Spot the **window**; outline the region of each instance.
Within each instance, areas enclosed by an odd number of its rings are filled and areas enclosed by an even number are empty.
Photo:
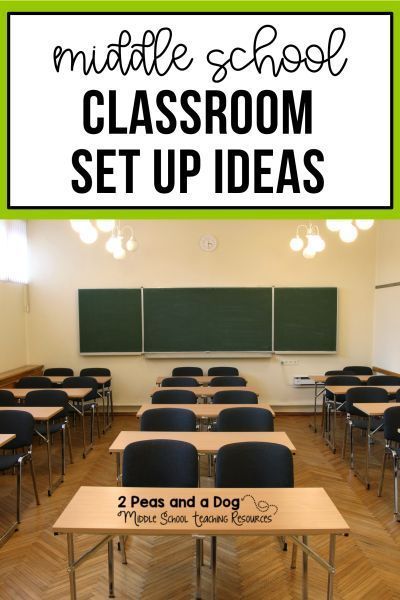
[[[27,243],[26,222],[21,220],[0,220],[0,280],[5,281],[21,283],[28,283],[28,252]]]

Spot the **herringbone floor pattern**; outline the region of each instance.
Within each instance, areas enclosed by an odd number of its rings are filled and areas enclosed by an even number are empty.
[[[324,486],[346,519],[352,530],[350,537],[337,539],[337,572],[334,597],[338,600],[381,600],[400,599],[400,523],[393,521],[391,475],[388,468],[383,498],[376,498],[376,486],[382,447],[376,443],[373,453],[375,461],[371,470],[372,489],[368,492],[349,470],[347,463],[327,449],[319,436],[308,428],[309,417],[277,417],[276,430],[286,430],[297,448],[295,459],[295,478],[297,486]],[[34,450],[41,502],[39,508],[35,504],[28,470],[24,473],[23,490],[23,521],[19,530],[0,550],[0,600],[61,600],[70,598],[66,569],[66,541],[64,536],[53,537],[51,527],[60,512],[80,485],[113,485],[115,480],[115,462],[106,450],[121,429],[137,428],[136,418],[117,417],[111,429],[95,443],[95,448],[84,461],[80,456],[78,432],[73,433],[75,444],[75,463],[67,468],[66,480],[51,498],[47,497],[47,476],[45,447],[36,445]],[[299,600],[301,596],[301,581],[300,554],[297,570],[290,570],[290,552],[281,552],[276,539],[265,537],[232,537],[219,540],[217,593],[219,600],[259,600],[264,597],[273,600]],[[116,598],[123,600],[187,600],[194,597],[194,543],[186,537],[136,537],[128,541],[128,565],[122,565],[116,551]],[[107,598],[107,567],[105,550],[103,548],[77,571],[78,600],[94,600]],[[15,500],[15,479],[10,475],[0,476],[1,527],[11,515]],[[325,598],[326,573],[315,563],[310,560],[310,600]],[[210,596],[209,568],[204,567],[202,588],[204,599]],[[317,550],[327,555],[327,542],[322,536],[311,540]],[[88,547],[94,540],[87,538],[80,541],[79,550]],[[205,468],[201,485],[210,485]]]

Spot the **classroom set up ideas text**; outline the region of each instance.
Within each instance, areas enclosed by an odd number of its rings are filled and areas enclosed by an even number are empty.
[[[11,56],[15,68],[11,83],[16,92],[33,70],[47,93],[37,105],[41,126],[27,121],[17,102],[10,115],[20,114],[11,124],[17,132],[16,149],[11,162],[16,165],[14,189],[22,196],[24,183],[17,178],[17,162],[22,162],[35,179],[26,133],[24,122],[46,155],[48,179],[42,183],[39,201],[51,207],[56,196],[60,206],[137,207],[298,207],[371,206],[378,201],[383,207],[389,203],[390,73],[390,22],[384,14],[376,17],[341,14],[173,14],[67,13],[36,16],[38,43],[25,54],[24,64],[13,48],[28,43],[32,25],[16,14],[11,32]],[[373,149],[366,138],[366,122],[375,135]],[[371,121],[372,105],[379,116],[379,123]],[[18,143],[19,130],[24,137],[24,147]]]

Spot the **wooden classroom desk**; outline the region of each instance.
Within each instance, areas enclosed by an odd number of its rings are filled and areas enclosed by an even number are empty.
[[[86,396],[92,391],[91,388],[57,388],[58,391],[65,391],[70,401],[70,405],[80,417],[82,421],[82,433],[83,457],[85,458],[90,450],[93,448],[93,425],[91,428],[91,438],[89,446],[86,446],[85,414],[84,405]],[[8,388],[13,394],[15,398],[20,400],[24,399],[28,392],[39,390],[40,391],[49,391],[55,388],[31,388],[33,389],[26,388]],[[80,404],[80,409],[77,405],[78,401]]]
[[[164,431],[160,432],[144,431],[121,431],[109,448],[109,452],[116,455],[117,483],[121,478],[121,458],[126,446],[133,442],[148,440],[175,440],[187,442],[194,446],[199,454],[216,454],[222,446],[233,443],[246,442],[267,442],[285,445],[293,454],[297,450],[285,432],[216,432],[212,431],[178,432]]]
[[[206,375],[198,376],[194,375],[192,376],[183,376],[185,377],[191,377],[189,378],[194,379],[201,385],[208,385],[212,379],[216,377],[220,377],[221,376],[211,375]],[[182,376],[177,376],[168,375],[164,376],[158,376],[156,380],[156,385],[161,386],[162,381],[167,378],[182,377]],[[242,376],[228,376],[231,377],[241,377],[242,379]],[[244,386],[239,386],[242,387],[246,387]]]
[[[88,375],[88,377],[92,377],[91,378],[96,380],[96,381],[99,385],[103,385],[108,382],[111,381],[111,374],[110,376],[106,376]],[[61,384],[70,376],[67,376],[45,375],[44,377],[46,377],[51,380],[52,383]]]
[[[331,428],[329,423],[329,428],[324,431],[326,441],[328,445],[334,453],[336,450],[336,434],[335,436],[336,428],[336,395],[344,395],[351,389],[355,387],[361,387],[359,386],[337,386],[339,385],[331,386],[330,385],[325,387],[326,390],[330,392],[333,396],[333,422]],[[386,390],[390,394],[395,394],[400,387],[400,386],[386,386],[381,385],[377,386],[367,386],[369,387],[380,388]]]
[[[61,476],[53,483],[52,472],[52,437],[50,434],[50,420],[54,418],[58,414],[63,411],[63,407],[27,407],[23,406],[13,407],[5,407],[1,406],[0,411],[9,410],[21,412],[27,412],[31,414],[35,421],[44,421],[46,424],[46,437],[42,434],[37,434],[43,439],[47,445],[48,459],[48,478],[49,480],[48,495],[52,495],[53,490],[61,483],[63,482],[63,466]],[[64,467],[64,456],[65,450],[62,446],[63,465]]]
[[[199,398],[210,398],[220,391],[250,391],[256,393],[258,397],[258,392],[252,388],[245,386],[229,386],[225,387],[203,386],[198,386],[196,387],[157,387],[151,390],[150,394],[151,396],[155,393],[161,390],[185,390],[193,392]]]
[[[325,387],[325,383],[328,377],[333,377],[330,375],[308,375],[310,380],[314,381],[314,407],[313,424],[309,426],[317,433],[317,427],[316,423],[317,415],[317,402],[318,398],[324,391]],[[361,382],[365,383],[371,375],[356,375],[360,380]],[[344,372],[343,375],[347,375]]]
[[[323,488],[269,488],[265,489],[231,488],[159,488],[81,487],[71,500],[53,526],[54,534],[67,534],[68,558],[68,568],[71,600],[77,600],[76,569],[90,555],[107,543],[108,549],[109,596],[114,598],[114,578],[113,537],[131,535],[190,535],[196,538],[196,598],[200,598],[201,569],[200,550],[201,539],[205,536],[212,536],[212,599],[216,597],[216,535],[258,535],[289,536],[303,553],[303,599],[308,598],[308,556],[312,558],[328,571],[327,599],[332,600],[335,568],[335,544],[337,535],[348,535],[349,527]],[[74,559],[74,535],[89,535],[105,536],[81,557]],[[330,540],[328,561],[311,548],[308,542],[308,535],[329,535]],[[142,508],[137,504],[131,507],[131,499],[137,497],[141,499],[162,498],[165,506],[157,508]],[[171,508],[170,502],[174,497],[194,503],[194,507]],[[213,504],[223,498],[229,506],[215,508]],[[207,516],[219,517],[217,523],[204,522]],[[200,506],[200,499],[208,499],[209,508]],[[170,517],[175,518],[173,522],[166,522],[165,513]],[[231,502],[240,502],[236,509]],[[241,521],[246,520],[244,525],[237,524]]]
[[[366,443],[365,460],[365,471],[364,476],[354,468],[354,473],[358,476],[365,485],[366,489],[370,489],[369,472],[370,448],[372,419],[378,417],[382,417],[386,409],[396,406],[400,407],[400,403],[392,402],[385,403],[354,403],[354,407],[356,408],[365,414],[367,418]]]
[[[188,404],[173,404],[144,403],[140,407],[136,414],[137,418],[139,418],[148,410],[162,408],[178,408],[190,410],[195,414],[198,419],[204,418],[207,419],[213,419],[217,418],[220,412],[225,409],[234,408],[262,408],[270,411],[273,417],[275,417],[275,413],[268,403],[251,404],[216,404],[212,403]]]
[[[5,445],[9,442],[15,439],[16,435],[14,434],[0,434],[0,448]]]

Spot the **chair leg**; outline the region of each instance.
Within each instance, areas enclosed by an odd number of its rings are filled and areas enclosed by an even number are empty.
[[[33,461],[31,456],[29,461],[31,474],[33,485],[36,501],[37,505],[40,505],[40,502],[37,487],[36,479],[34,469]]]
[[[100,432],[100,426],[99,413],[99,409],[97,401],[96,403],[95,409],[96,413],[97,427],[98,438],[100,438],[101,433]],[[103,406],[104,404],[104,399],[103,401]]]
[[[350,436],[350,468],[353,469],[354,469],[354,455],[353,436],[353,427],[351,422],[349,422]]]
[[[70,463],[73,464],[72,446],[71,435],[69,420],[67,418],[66,423],[66,427],[68,439],[69,454],[70,458]]]
[[[394,513],[397,520],[399,519],[398,510],[398,463],[397,456],[393,454],[393,461],[394,483]]]
[[[388,455],[387,450],[385,446],[384,451],[382,463],[381,475],[377,493],[378,497],[381,497],[382,493],[384,478],[386,464],[386,460]]]
[[[346,418],[344,429],[344,434],[342,448],[342,459],[345,459],[346,450],[347,438],[348,423],[348,419]]]
[[[17,523],[19,524],[21,521],[20,517],[21,511],[21,494],[22,480],[22,459],[20,459],[19,462],[17,469]]]

